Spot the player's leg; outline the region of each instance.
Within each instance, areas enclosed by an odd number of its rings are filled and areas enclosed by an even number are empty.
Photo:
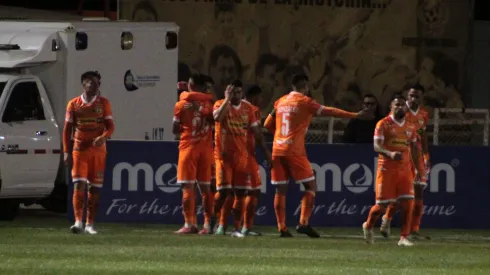
[[[225,235],[226,231],[227,224],[227,220],[231,213],[231,210],[233,206],[234,199],[231,181],[232,181],[232,172],[230,168],[230,164],[220,159],[215,160],[216,172],[216,190],[214,206],[214,214],[217,220],[218,225],[215,231],[215,235]]]
[[[289,171],[287,166],[283,157],[277,156],[273,156],[272,159],[271,180],[271,184],[275,186],[276,190],[274,200],[274,208],[276,216],[280,237],[294,237],[289,231],[286,225],[286,196],[288,188]]]
[[[83,232],[83,221],[85,198],[85,192],[88,180],[88,157],[86,153],[77,151],[73,151],[72,156],[73,161],[72,164],[72,181],[74,185],[73,196],[72,200],[75,222],[70,228],[71,232],[77,234]]]
[[[85,228],[85,232],[91,234],[98,234],[94,227],[95,221],[96,216],[99,203],[100,193],[104,179],[106,156],[106,152],[93,152],[91,157],[89,161],[89,171],[88,175],[89,187],[88,192],[87,215],[86,225]]]
[[[213,212],[211,216],[210,226],[211,232],[212,234],[214,230],[214,227],[215,229],[217,219],[219,219],[214,212],[214,202],[216,201],[216,197],[218,194],[216,188],[216,172],[215,163],[213,159],[211,169],[211,183],[210,187],[212,195],[213,207]]]
[[[410,236],[415,239],[423,238],[430,239],[429,236],[422,237],[419,232],[421,221],[423,215],[424,207],[423,199],[424,191],[427,185],[427,176],[423,176],[419,182],[414,182],[414,191],[415,195],[413,215],[412,219]],[[419,164],[419,167],[423,167],[423,158],[420,158],[421,164]]]
[[[312,169],[310,163],[306,157],[287,157],[287,160],[292,177],[296,184],[301,184],[304,186],[305,190],[302,197],[301,204],[301,210],[299,223],[296,229],[297,233],[305,234],[312,238],[318,238],[321,236],[309,225],[309,220],[311,216],[313,210],[317,187],[313,170]]]
[[[261,191],[261,187],[262,183],[259,173],[259,168],[256,160],[254,156],[249,156],[250,172],[250,188],[247,192],[245,203],[244,218],[243,226],[242,230],[242,234],[252,236],[261,236],[261,234],[252,230],[253,226],[253,222],[255,217],[256,212]]]
[[[180,150],[179,154],[177,170],[177,183],[182,185],[182,211],[184,218],[184,226],[174,233],[178,234],[193,234],[198,232],[195,222],[196,195],[195,184],[197,180],[197,166],[196,155],[194,151],[190,149],[183,150]]]
[[[365,241],[369,244],[374,243],[374,233],[373,229],[376,222],[382,214],[386,209],[390,203],[396,202],[397,195],[396,190],[392,185],[393,181],[397,179],[393,177],[393,172],[389,170],[381,170],[381,168],[378,168],[376,177],[375,192],[375,196],[376,200],[375,204],[371,208],[367,220],[363,223],[362,227]]]
[[[197,179],[201,195],[202,201],[202,206],[204,219],[203,228],[199,233],[200,235],[209,234],[212,232],[211,225],[211,218],[213,215],[214,201],[214,197],[211,191],[211,163],[214,161],[212,152],[212,148],[203,148],[203,150],[201,153],[197,167],[198,167],[197,174]]]
[[[414,244],[408,240],[408,238],[412,224],[412,220],[414,204],[414,191],[413,178],[411,174],[404,171],[400,171],[397,175],[397,192],[398,202],[400,206],[402,214],[402,221],[401,228],[400,239],[398,243],[399,246],[411,246]]]

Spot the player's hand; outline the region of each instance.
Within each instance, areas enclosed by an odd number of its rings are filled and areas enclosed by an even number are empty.
[[[228,98],[230,98],[231,97],[233,92],[234,92],[235,88],[233,85],[228,85],[225,91],[225,99]]]
[[[266,153],[265,151],[265,156],[268,164],[268,168],[272,168],[272,159],[271,152],[267,151]]]
[[[106,140],[107,139],[103,136],[101,136],[97,137],[93,142],[93,144],[95,147],[99,147],[105,144]]]
[[[357,118],[361,120],[373,120],[375,117],[374,112],[371,110],[366,108],[357,113]]]
[[[184,109],[192,109],[194,111],[198,111],[200,107],[200,106],[199,102],[195,101],[193,101],[191,102],[185,103],[184,105]]]
[[[64,162],[65,166],[70,167],[72,164],[72,155],[69,153],[64,153]]]
[[[402,153],[400,152],[390,152],[389,157],[394,160],[402,160]]]

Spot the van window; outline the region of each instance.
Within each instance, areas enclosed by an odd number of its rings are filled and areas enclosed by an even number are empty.
[[[177,33],[173,32],[167,32],[166,35],[166,49],[168,49],[168,50],[177,48],[178,42],[178,37]]]
[[[88,37],[86,33],[82,32],[77,32],[75,38],[75,49],[79,51],[87,49],[88,45]]]
[[[33,81],[27,82],[21,82],[16,84],[13,89],[11,93],[4,113],[2,119],[3,122],[14,122],[34,120],[45,120],[45,116],[43,107],[37,84],[37,83]]]
[[[6,85],[6,82],[0,82],[0,98]]]

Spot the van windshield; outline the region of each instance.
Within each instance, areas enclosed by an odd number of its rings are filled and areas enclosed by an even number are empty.
[[[6,82],[0,82],[0,98],[6,85]]]

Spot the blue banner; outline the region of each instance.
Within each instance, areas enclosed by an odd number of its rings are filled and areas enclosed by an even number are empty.
[[[176,142],[151,142],[109,141],[105,180],[102,192],[97,220],[101,222],[126,222],[183,224],[180,187],[176,183],[178,150]],[[434,146],[430,148],[432,167],[429,179],[429,185],[424,193],[425,205],[422,226],[429,228],[490,228],[490,212],[481,206],[490,196],[490,147],[472,147]],[[364,222],[374,201],[374,185],[377,157],[371,145],[320,145],[307,145],[308,157],[316,174],[318,189],[314,210],[310,223],[315,226],[358,227]],[[260,166],[263,185],[262,194],[256,217],[256,225],[277,225],[273,207],[274,188],[270,183],[270,172]],[[287,224],[294,227],[298,221],[300,211],[301,187],[291,183],[287,198]],[[73,220],[70,191],[69,209],[70,219]],[[202,210],[199,206],[198,212],[202,223]],[[259,154],[259,165],[263,162]]]

